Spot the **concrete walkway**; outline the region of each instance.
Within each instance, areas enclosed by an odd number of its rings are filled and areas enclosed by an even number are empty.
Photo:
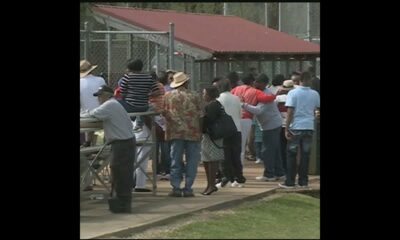
[[[101,187],[89,192],[82,192],[81,197],[80,222],[80,235],[81,239],[95,238],[103,238],[119,236],[121,237],[140,232],[153,226],[161,226],[169,223],[175,218],[195,213],[204,210],[214,210],[232,207],[244,201],[253,200],[264,197],[279,191],[303,191],[298,189],[294,190],[288,190],[278,189],[278,182],[262,182],[255,180],[255,176],[261,176],[263,171],[263,165],[245,160],[244,175],[247,179],[247,181],[242,188],[225,187],[209,196],[204,196],[199,193],[204,190],[206,183],[204,168],[200,165],[198,169],[198,174],[194,186],[194,193],[197,195],[193,198],[178,198],[166,196],[171,189],[169,181],[158,181],[157,193],[154,197],[152,193],[133,193],[132,208],[132,214],[111,214],[108,208],[106,191]],[[313,189],[319,189],[319,176],[310,176],[310,187]],[[100,194],[104,193],[104,199],[100,200],[90,200],[91,194]],[[147,188],[151,188],[150,183]]]

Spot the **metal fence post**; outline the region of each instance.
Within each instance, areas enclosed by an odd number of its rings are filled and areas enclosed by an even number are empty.
[[[169,69],[174,69],[174,36],[174,23],[169,23]]]
[[[84,31],[85,36],[84,41],[84,59],[87,59],[88,57],[88,51],[89,35],[88,28],[88,24],[87,20],[84,24],[84,28],[85,32]]]
[[[146,52],[147,56],[147,71],[150,72],[151,68],[150,64],[151,65],[150,50],[150,42],[151,41],[147,40],[147,54]]]
[[[132,58],[132,34],[128,34],[128,38],[127,49],[127,58],[130,59]]]
[[[197,88],[195,86],[195,79],[196,81],[195,76],[195,58],[193,57],[191,57],[191,78],[192,78],[190,82],[190,86],[191,90],[197,90]]]
[[[272,79],[275,75],[275,73],[276,61],[274,60],[272,60]]]
[[[111,37],[111,33],[107,33],[107,75],[106,84],[109,85],[111,76],[111,41],[112,41]],[[112,31],[111,30],[110,26],[107,26],[107,30],[110,31]]]
[[[155,68],[156,66],[155,71],[158,76],[159,72],[159,45],[157,44],[155,44]]]

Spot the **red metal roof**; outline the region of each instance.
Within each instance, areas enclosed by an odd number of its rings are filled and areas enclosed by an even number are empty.
[[[97,5],[92,8],[93,10],[142,28],[149,31],[168,31],[169,22],[175,23],[175,39],[182,42],[189,44],[212,53],[221,52],[227,52],[238,53],[242,52],[251,53],[267,53],[308,54],[321,52],[318,44],[311,43],[282,32],[277,31],[241,18],[233,16],[212,15],[206,14],[188,13],[160,10],[147,10],[131,8],[110,6],[103,6]]]

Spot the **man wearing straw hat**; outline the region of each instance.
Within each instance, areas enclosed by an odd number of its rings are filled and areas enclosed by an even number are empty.
[[[200,127],[200,119],[203,115],[202,101],[199,94],[188,89],[188,85],[189,77],[182,72],[178,72],[173,75],[173,80],[170,85],[174,90],[166,93],[164,97],[164,110],[163,114],[166,119],[166,123],[165,140],[171,142],[171,158],[170,183],[173,188],[169,195],[173,197],[194,197],[192,186],[196,177],[198,162],[200,159],[200,142],[202,134]],[[185,172],[185,183],[184,188],[180,188],[183,172]],[[183,157],[184,152],[185,154],[186,166],[184,166]]]
[[[90,73],[97,68],[97,65],[93,65],[87,60],[81,60],[80,63],[80,109],[81,113],[89,111],[99,106],[99,103],[96,97],[93,96],[93,93],[97,91],[99,87],[106,84],[104,79],[101,77],[95,76]],[[85,139],[84,146],[90,146],[94,133],[95,132],[86,132],[85,135]]]

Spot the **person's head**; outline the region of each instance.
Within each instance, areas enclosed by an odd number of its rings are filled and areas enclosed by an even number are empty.
[[[224,78],[219,81],[218,82],[216,85],[220,93],[225,92],[230,92],[232,88],[229,79],[225,78]]]
[[[311,86],[312,79],[312,75],[311,73],[306,71],[307,72],[303,72],[300,77],[300,84],[303,86]]]
[[[100,104],[104,103],[104,102],[113,97],[114,93],[113,89],[109,87],[106,85],[102,85],[98,90],[97,92],[93,93],[93,96],[97,97]]]
[[[128,61],[127,66],[127,70],[133,72],[138,72],[142,71],[143,67],[143,63],[142,60],[138,59],[132,60],[132,59]]]
[[[274,76],[272,80],[272,85],[274,86],[278,86],[282,85],[284,80],[285,80],[285,78],[283,74],[278,74]]]
[[[302,73],[295,71],[293,71],[291,75],[291,79],[294,83],[295,85],[299,85],[300,83],[300,74]]]
[[[234,87],[238,86],[239,78],[239,76],[237,72],[230,72],[227,76],[228,79],[231,85],[231,88],[236,88]]]
[[[80,78],[86,77],[89,74],[96,68],[97,68],[97,65],[93,65],[87,60],[85,59],[80,61]]]
[[[168,75],[165,71],[161,71],[158,76],[157,80],[164,85],[168,84]]]
[[[251,74],[247,74],[241,79],[243,83],[243,84],[251,86],[253,83],[255,79],[253,75]]]
[[[171,69],[167,69],[166,72],[168,76],[167,79],[168,80],[167,84],[170,84],[173,80],[173,76],[176,72],[176,71]]]
[[[214,100],[219,97],[219,91],[217,87],[215,86],[211,86],[204,88],[203,93],[203,99],[207,102]]]
[[[173,80],[170,85],[171,88],[175,88],[183,87],[187,88],[188,82],[190,78],[184,73],[182,72],[178,72],[174,74],[173,79]]]
[[[213,77],[212,84],[212,85],[217,86],[219,81],[222,79],[219,77],[215,77],[214,79]]]
[[[260,75],[259,75],[257,79],[256,79],[254,83],[254,87],[258,89],[263,91],[265,89],[269,82],[269,78],[268,77],[266,74],[262,74]]]

